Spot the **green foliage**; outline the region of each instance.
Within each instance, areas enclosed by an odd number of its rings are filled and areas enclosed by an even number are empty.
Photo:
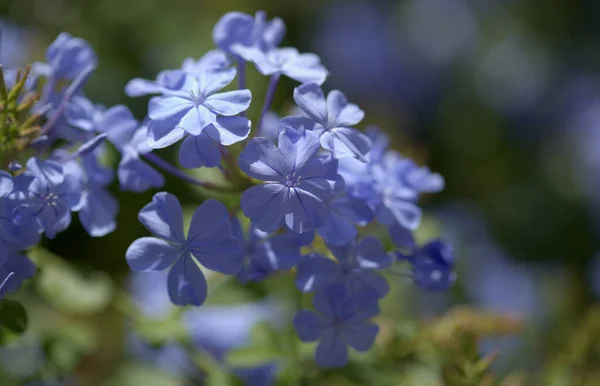
[[[28,318],[25,309],[21,303],[14,301],[3,299],[0,303],[0,326],[4,329],[16,334],[21,334],[26,331],[28,324]]]

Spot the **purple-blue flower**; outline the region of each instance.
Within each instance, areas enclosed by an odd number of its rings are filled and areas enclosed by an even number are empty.
[[[122,156],[117,169],[117,174],[121,189],[139,193],[144,192],[152,188],[160,188],[165,184],[164,176],[141,158],[145,154],[149,153],[153,150],[147,144],[147,137],[148,131],[147,124],[145,123],[136,129],[130,139],[120,147]]]
[[[344,192],[337,195],[330,200],[327,206],[328,214],[328,220],[325,226],[317,229],[318,234],[328,243],[334,245],[341,245],[346,244],[353,240],[357,235],[356,225],[364,226],[371,222],[374,218],[374,214],[368,205],[363,201],[350,196]]]
[[[65,80],[72,81],[85,70],[91,66],[95,67],[97,63],[97,57],[94,51],[88,43],[83,39],[74,37],[67,33],[62,32],[48,48],[46,54],[46,63],[37,63],[34,69],[37,74],[45,76],[56,81]]]
[[[81,200],[81,186],[77,178],[63,173],[63,166],[53,161],[40,161],[34,157],[27,161],[27,169],[33,178],[23,193],[26,196],[15,210],[15,218],[17,222],[22,224],[35,220],[42,231],[50,238],[54,238],[56,234],[64,230],[71,224],[71,211],[78,210]]]
[[[291,232],[277,233],[271,234],[261,231],[250,225],[247,237],[245,237],[240,221],[236,216],[231,219],[233,235],[240,241],[244,248],[244,254],[243,267],[237,275],[238,279],[243,283],[250,281],[259,281],[264,279],[277,271],[283,271],[288,270],[295,266],[300,259],[302,247],[311,243],[315,234],[310,232],[299,234]]]
[[[279,44],[285,33],[285,26],[283,22],[280,18],[275,18],[270,21],[266,21],[266,13],[263,11],[258,11],[255,17],[241,12],[230,12],[224,15],[216,24],[213,30],[213,39],[215,43],[219,48],[228,53],[242,58],[247,61],[254,61],[273,49]]]
[[[207,284],[199,263],[209,269],[226,274],[236,274],[241,269],[242,257],[241,248],[237,239],[232,236],[228,213],[226,207],[218,201],[211,199],[207,200],[194,211],[187,237],[184,235],[182,207],[176,197],[165,192],[155,194],[153,200],[140,211],[138,218],[142,223],[155,237],[145,237],[135,240],[126,253],[127,262],[133,271],[140,272],[162,271],[169,268],[168,282],[167,286],[171,300],[177,305],[202,305],[207,295]]]
[[[243,140],[248,136],[250,129],[250,122],[247,118],[236,115],[246,110],[251,102],[251,93],[248,89],[217,93],[234,79],[236,72],[235,68],[220,69],[208,68],[197,77],[180,70],[183,83],[179,89],[175,90],[162,89],[162,95],[150,99],[148,112],[150,120],[148,127],[149,131],[148,144],[153,148],[163,148],[171,145],[185,137],[186,133],[192,136],[201,136],[205,142],[203,147],[199,148],[199,155],[207,149],[214,148],[219,144],[227,146]],[[197,155],[196,148],[188,148],[180,152],[180,160],[187,164],[193,164],[193,160],[187,159]],[[217,161],[215,156],[209,158],[209,162],[213,164]]]
[[[456,275],[453,270],[454,264],[454,253],[452,245],[440,239],[436,239],[416,249],[411,253],[406,254],[398,251],[397,255],[400,260],[407,260],[411,265],[413,275],[413,279],[416,285],[424,289],[433,291],[440,290],[445,290],[452,286],[456,279]]]
[[[319,140],[317,135],[311,131],[297,132],[291,129],[286,129],[280,133],[277,147],[265,138],[254,138],[239,156],[239,167],[250,177],[267,182],[248,189],[242,194],[240,204],[245,215],[250,218],[255,227],[264,231],[274,231],[284,222],[293,232],[304,233],[325,225],[327,221],[326,203],[335,195],[343,189],[343,180],[337,173],[337,160],[328,156],[318,156]]]
[[[0,300],[8,293],[16,291],[21,285],[23,281],[31,277],[35,274],[36,268],[34,264],[24,255],[14,252],[9,252],[4,262],[0,266]]]
[[[324,83],[329,73],[321,63],[320,59],[316,54],[308,53],[300,54],[297,49],[290,47],[273,49],[258,57],[254,61],[259,72],[264,75],[284,75],[301,83],[308,83],[312,82],[320,85]]]
[[[296,285],[300,291],[306,292],[319,291],[333,285],[343,285],[351,293],[371,290],[376,298],[385,296],[389,291],[389,286],[385,278],[376,271],[392,266],[392,258],[388,255],[379,241],[371,237],[367,237],[359,241],[353,241],[345,245],[340,246],[328,245],[329,249],[334,256],[334,260],[318,254],[313,254],[303,257],[297,265]]]
[[[379,329],[376,324],[368,321],[380,312],[377,300],[372,291],[363,291],[356,293],[350,293],[344,286],[329,286],[325,291],[315,295],[313,299],[313,306],[317,312],[305,310],[298,311],[294,319],[294,324],[299,337],[302,341],[307,342],[319,341],[315,354],[315,362],[322,367],[342,367],[348,363],[348,345],[358,351],[366,351],[371,348]]]
[[[371,148],[371,140],[365,135],[350,126],[356,125],[363,119],[364,113],[357,105],[349,103],[344,94],[337,90],[331,91],[326,98],[318,83],[306,83],[294,89],[294,99],[296,103],[316,124],[313,129],[319,134],[321,145],[327,150],[331,151],[335,158],[353,157],[364,162],[368,161],[368,154]]]

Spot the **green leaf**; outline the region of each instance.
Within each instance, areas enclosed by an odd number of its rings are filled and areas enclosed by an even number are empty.
[[[24,308],[21,304],[17,302],[4,299],[0,304],[0,325],[14,333],[21,334],[25,332],[27,328],[28,323],[28,319],[27,314]]]
[[[262,365],[277,359],[280,353],[274,348],[266,346],[254,346],[252,347],[248,347],[231,350],[226,357],[226,362],[233,367],[252,367]]]
[[[78,314],[92,314],[102,311],[109,305],[114,293],[113,283],[109,276],[101,272],[94,272],[89,275],[83,275],[49,252],[38,248],[35,252],[35,257],[40,261],[41,270],[36,283],[37,289],[42,297],[53,306],[63,311]]]
[[[127,364],[120,369],[112,378],[102,384],[104,386],[129,386],[133,385],[154,386],[180,386],[183,384],[183,380],[170,375],[155,368],[131,364]]]

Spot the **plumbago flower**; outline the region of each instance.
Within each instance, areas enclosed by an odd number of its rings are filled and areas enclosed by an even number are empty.
[[[183,233],[183,214],[179,202],[175,196],[164,192],[155,194],[152,202],[142,209],[138,218],[156,237],[146,237],[136,240],[128,249],[126,255],[128,264],[134,271],[143,272],[161,271],[169,268],[168,289],[171,300],[178,305],[193,305],[200,306],[205,300],[207,293],[206,279],[200,269],[200,263],[209,269],[226,274],[235,274],[240,270],[242,261],[241,249],[238,240],[232,236],[228,212],[224,205],[215,200],[207,200],[194,212],[187,238]]]
[[[166,282],[152,281],[156,291],[176,306],[202,306],[208,296],[206,269],[237,278],[242,284],[261,281],[273,275],[296,275],[290,283],[295,291],[312,292],[314,311],[295,309],[294,325],[301,342],[319,341],[314,358],[321,367],[340,367],[348,362],[348,346],[363,352],[373,345],[379,328],[369,320],[380,313],[378,302],[390,291],[384,271],[412,278],[416,285],[429,290],[447,289],[454,281],[452,246],[437,239],[418,247],[412,236],[421,219],[419,196],[443,190],[443,177],[389,149],[388,138],[373,129],[364,134],[356,127],[366,114],[337,89],[326,94],[321,87],[328,75],[318,56],[278,47],[285,29],[281,19],[267,21],[263,11],[252,16],[237,12],[226,14],[216,25],[212,35],[218,48],[197,59],[186,58],[179,69],[162,70],[154,80],[134,79],[124,88],[128,96],[151,95],[146,116],[140,121],[123,105],[105,107],[86,98],[82,88],[98,60],[86,41],[63,34],[49,47],[46,64],[38,65],[36,82],[15,82],[15,86],[41,87],[44,105],[34,110],[39,114],[23,118],[29,124],[38,118],[44,121],[27,154],[38,154],[28,160],[12,154],[6,160],[7,171],[0,171],[0,297],[16,290],[36,269],[24,254],[43,237],[53,238],[70,225],[73,213],[78,213],[81,224],[91,237],[101,237],[117,229],[118,200],[109,192],[116,179],[122,191],[140,192],[163,187],[165,180],[156,167],[219,198],[228,206],[213,198],[200,201],[185,233],[183,210],[177,197],[165,191],[154,194],[152,201],[141,209],[138,219],[153,236],[135,239],[124,254],[131,269],[143,275],[158,271],[165,272]],[[230,319],[230,310],[221,311],[205,307],[173,313],[181,316],[197,347],[202,347],[250,385],[271,384],[282,372],[287,380],[303,375],[290,365],[271,361],[245,368],[228,365],[226,353],[234,349],[231,341],[224,347],[211,347],[215,328],[201,329],[203,323],[244,325],[249,314],[264,315],[255,308],[244,309]],[[192,177],[153,152],[180,142],[178,162],[185,168],[218,167],[228,184],[219,185]],[[271,77],[259,113],[252,121],[246,115],[254,96],[245,86],[246,61],[252,62],[260,74]],[[283,118],[270,110],[280,76],[284,75],[301,83],[293,92],[297,113]],[[121,156],[115,171],[103,163],[110,146]],[[247,328],[240,330],[240,338],[250,335]],[[175,352],[187,357],[177,342]],[[225,89],[237,78],[237,88]]]
[[[297,233],[305,233],[326,224],[326,202],[343,189],[343,180],[337,173],[337,162],[332,156],[318,156],[319,144],[317,135],[310,131],[301,132],[289,128],[280,133],[277,147],[265,138],[254,138],[239,156],[240,169],[253,178],[267,182],[253,187],[242,193],[240,204],[244,213],[259,230],[272,231],[280,227],[284,221],[288,228]]]

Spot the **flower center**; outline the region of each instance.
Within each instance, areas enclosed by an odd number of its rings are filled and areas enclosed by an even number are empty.
[[[44,198],[44,203],[45,205],[54,207],[58,205],[58,201],[59,197],[55,194],[52,192],[51,192],[46,196]]]
[[[286,176],[285,181],[285,186],[289,188],[292,188],[298,186],[300,182],[301,178],[301,176],[295,174],[295,172],[290,175]]]
[[[191,90],[190,92],[189,90],[191,100],[195,103],[196,106],[199,106],[203,104],[205,100],[205,98],[200,91],[195,91]]]

